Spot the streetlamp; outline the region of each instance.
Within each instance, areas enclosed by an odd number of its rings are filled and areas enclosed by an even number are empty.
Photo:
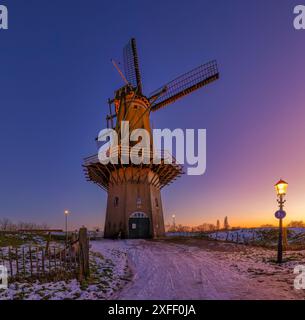
[[[68,217],[70,213],[68,210],[66,210],[64,211],[65,219],[65,225],[66,241],[66,247],[68,243]]]
[[[287,213],[283,210],[285,201],[287,200],[284,200],[284,196],[286,195],[288,186],[288,183],[281,179],[281,180],[276,183],[275,186],[276,191],[278,199],[277,200],[279,206],[279,210],[275,213],[275,217],[280,220],[279,221],[279,227],[278,248],[277,262],[282,264],[282,258],[283,248],[282,239],[283,229],[282,222],[283,218],[285,218],[286,214]]]
[[[174,213],[172,216],[173,221],[173,225],[174,233],[176,230],[176,223],[175,219],[176,217]]]

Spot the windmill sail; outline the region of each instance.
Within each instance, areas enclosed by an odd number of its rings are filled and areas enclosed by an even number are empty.
[[[200,66],[185,74],[172,81],[166,85],[157,90],[153,92],[150,96],[153,97],[164,89],[165,93],[160,95],[152,104],[151,111],[155,111],[165,106],[174,102],[179,99],[204,86],[218,79],[219,75],[217,64],[215,60],[212,61]]]
[[[124,68],[127,80],[135,89],[136,87],[141,95],[142,91],[142,84],[140,71],[139,66],[139,61],[136,44],[136,41],[133,37],[125,47],[123,51],[124,59]]]

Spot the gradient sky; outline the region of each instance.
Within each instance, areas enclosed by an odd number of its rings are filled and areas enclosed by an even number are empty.
[[[281,177],[289,182],[286,221],[305,218],[305,30],[297,31],[293,28],[293,7],[304,0],[203,0],[197,1],[157,0],[153,1],[45,0],[0,0],[9,9],[9,31],[0,30],[0,217],[8,217],[15,221],[24,220],[47,223],[54,227],[62,227],[64,222],[63,210],[67,208],[72,211],[71,222],[73,228],[83,225],[90,227],[103,225],[106,207],[106,194],[94,184],[86,182],[81,167],[83,157],[96,153],[95,138],[99,130],[105,127],[106,101],[123,84],[110,62],[111,57],[121,61],[122,49],[132,35],[137,38],[145,93],[149,93],[184,72],[214,58],[218,60],[221,76],[220,80],[172,105],[152,115],[154,128],[207,128],[207,173],[202,176],[184,176],[162,191],[165,221],[169,223],[171,215],[175,212],[177,223],[192,225],[207,222],[213,223],[227,215],[231,225],[250,226],[277,222],[273,216],[276,206],[273,184]]]

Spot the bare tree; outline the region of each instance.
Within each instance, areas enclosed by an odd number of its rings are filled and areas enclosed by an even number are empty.
[[[49,229],[49,225],[46,223],[42,223],[39,229],[41,229],[45,230]]]
[[[9,231],[9,227],[10,228],[12,224],[10,220],[8,218],[4,217],[5,218],[0,219],[0,230],[3,231]]]
[[[218,219],[216,225],[216,230],[220,230],[220,222]]]
[[[227,230],[230,228],[228,220],[228,219],[227,215],[224,219],[224,229]]]
[[[290,222],[287,226],[287,227],[296,228],[303,228],[305,227],[305,223],[302,221],[290,221]]]
[[[216,226],[213,224],[209,224],[208,227],[209,231],[215,231],[216,230]]]
[[[184,226],[180,224],[177,226],[176,227],[176,231],[179,232],[189,232],[191,231],[191,227],[187,226]]]
[[[50,227],[46,223],[38,224],[30,222],[25,222],[21,221],[16,224],[16,223],[11,222],[11,220],[7,218],[3,218],[1,219],[0,220],[0,230],[3,231],[9,231],[26,230],[41,229],[46,230]]]

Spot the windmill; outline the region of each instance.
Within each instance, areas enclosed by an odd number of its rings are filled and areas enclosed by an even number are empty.
[[[131,163],[126,165],[120,161],[118,164],[103,164],[99,162],[97,155],[85,158],[83,166],[87,180],[96,184],[108,193],[104,237],[111,238],[120,236],[124,238],[151,238],[163,236],[165,232],[161,196],[161,189],[174,181],[183,174],[183,167],[174,160],[170,164],[165,160],[167,156],[166,151],[161,151],[159,164],[152,161],[148,164],[135,165]],[[151,112],[155,112],[200,88],[218,79],[219,75],[217,64],[215,60],[202,65],[179,77],[153,92],[149,96],[144,95],[139,65],[139,61],[135,39],[133,37],[123,50],[124,62],[124,74],[117,64],[112,62],[125,82],[124,86],[115,91],[114,98],[108,100],[109,108],[109,113],[106,118],[107,127],[115,129],[120,137],[120,129],[122,121],[129,121],[130,131],[138,128],[145,129],[151,134],[150,117]],[[126,152],[120,144],[116,149],[119,154]],[[116,124],[113,123],[116,118]]]

